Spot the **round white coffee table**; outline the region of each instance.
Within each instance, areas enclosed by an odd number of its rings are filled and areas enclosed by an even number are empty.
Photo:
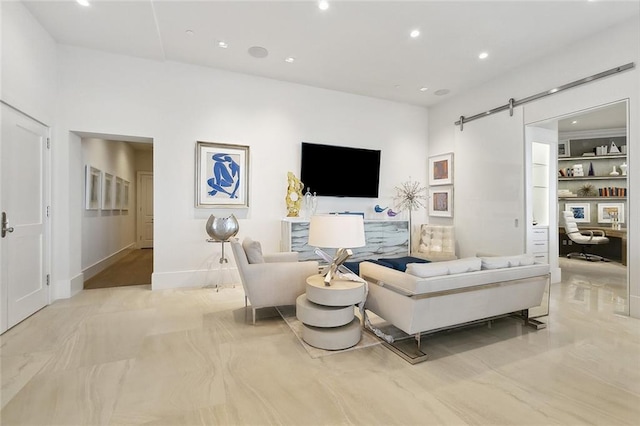
[[[359,319],[355,317],[355,310],[354,305],[358,304],[363,300],[365,290],[364,283],[355,281],[337,280],[333,279],[330,286],[325,286],[323,275],[313,275],[307,279],[306,293],[298,297],[296,303],[296,316],[303,323],[302,336],[303,340],[310,345],[321,349],[332,350],[345,349],[354,346],[360,341],[362,332]]]

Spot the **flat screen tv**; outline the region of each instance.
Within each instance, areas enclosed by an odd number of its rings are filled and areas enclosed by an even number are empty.
[[[378,198],[381,151],[376,150],[302,142],[301,151],[301,168],[300,179],[304,185],[303,194],[309,188],[312,193],[322,196]]]

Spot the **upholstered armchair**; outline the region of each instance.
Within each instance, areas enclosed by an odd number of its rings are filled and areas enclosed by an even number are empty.
[[[233,253],[245,294],[245,307],[247,307],[247,299],[252,309],[252,321],[255,326],[256,309],[267,307],[290,305],[295,305],[297,297],[306,292],[306,278],[319,272],[317,261],[298,261],[298,252],[282,252],[263,254],[260,243],[249,238],[245,238],[242,243],[235,239],[230,240]]]
[[[420,240],[418,250],[416,256],[425,258],[431,261],[437,261],[457,259],[455,247],[455,232],[453,226],[421,224]]]

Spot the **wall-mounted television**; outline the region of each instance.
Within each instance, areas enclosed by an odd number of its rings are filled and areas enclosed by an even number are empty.
[[[301,168],[300,179],[304,185],[303,194],[309,188],[312,193],[322,196],[378,198],[381,151],[375,150],[342,146],[337,146],[302,142],[301,149]]]

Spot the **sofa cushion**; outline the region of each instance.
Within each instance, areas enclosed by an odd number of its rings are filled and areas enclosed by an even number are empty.
[[[510,267],[520,266],[524,266],[533,265],[535,260],[533,256],[534,255],[521,254],[523,255],[511,256],[508,258]]]
[[[497,256],[493,257],[481,257],[481,270],[489,270],[507,268],[510,266],[509,261],[510,256]]]
[[[406,269],[406,273],[422,278],[426,278],[447,275],[449,274],[449,269],[447,265],[442,265],[447,262],[435,262],[431,263],[408,263]]]
[[[439,263],[446,264],[449,270],[449,274],[455,274],[469,272],[477,271],[481,270],[482,262],[480,258],[474,257],[469,257],[467,258],[453,260]]]
[[[409,256],[394,258],[382,258],[378,259],[376,263],[382,264],[384,266],[389,266],[394,269],[405,272],[408,264],[413,263],[429,263],[430,261],[425,259]]]
[[[250,264],[265,263],[263,255],[260,242],[252,240],[252,239],[247,237],[242,241],[242,246],[245,252],[247,259]]]
[[[498,269],[521,266],[526,266],[533,265],[535,260],[532,255],[522,254],[523,255],[501,256],[485,256],[481,257],[482,261],[482,269],[490,270],[491,269]]]

